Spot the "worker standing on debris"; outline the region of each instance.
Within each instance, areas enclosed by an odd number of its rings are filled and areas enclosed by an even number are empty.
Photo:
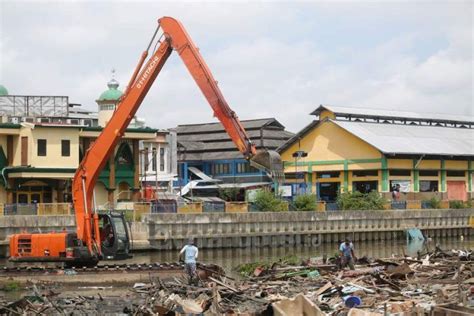
[[[348,265],[351,270],[355,270],[354,264],[356,257],[354,253],[354,248],[353,244],[350,240],[350,239],[346,238],[344,242],[340,244],[339,251],[340,251],[341,261],[341,268],[347,267]]]
[[[195,242],[194,238],[189,238],[188,243],[188,244],[184,246],[181,250],[179,254],[180,257],[184,254],[185,270],[188,275],[190,283],[191,283],[195,280],[197,276],[196,269],[196,261],[198,257],[198,249]]]

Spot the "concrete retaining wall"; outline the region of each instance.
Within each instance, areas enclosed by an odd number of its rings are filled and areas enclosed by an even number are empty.
[[[383,240],[404,238],[404,231],[408,228],[418,227],[427,235],[435,237],[445,237],[462,235],[467,236],[471,233],[469,226],[469,218],[474,215],[474,209],[462,210],[412,210],[390,211],[354,211],[332,212],[285,212],[263,213],[221,214],[146,214],[150,246],[154,248],[161,249],[177,249],[191,236],[198,239],[199,246],[203,248],[280,246],[300,244],[313,245],[325,242],[333,242],[343,239],[347,236],[356,241],[367,240]]]
[[[469,224],[470,217],[474,216],[474,209],[464,209],[462,210],[425,210],[371,211],[316,212],[222,213],[180,214],[144,214],[139,222],[132,223],[131,228],[134,249],[178,249],[191,236],[197,238],[200,248],[231,248],[293,245],[297,244],[314,245],[325,242],[335,242],[348,236],[356,241],[371,240],[384,240],[404,238],[404,229],[418,227],[426,234],[433,237],[467,236],[472,233]],[[74,230],[74,216],[22,216],[0,216],[0,245],[4,245],[3,255],[8,243],[8,235],[23,231],[36,232],[59,231],[63,229]]]

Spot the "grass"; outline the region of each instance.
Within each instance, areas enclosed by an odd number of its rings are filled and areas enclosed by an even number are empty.
[[[22,288],[19,282],[17,281],[7,281],[3,286],[2,290],[6,292],[12,292],[21,290]]]

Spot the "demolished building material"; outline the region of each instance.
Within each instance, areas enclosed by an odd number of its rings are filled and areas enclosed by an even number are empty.
[[[16,302],[2,302],[0,311],[6,314],[20,314],[30,311],[63,314],[75,309],[92,314],[100,308],[108,310],[122,306],[121,312],[133,315],[176,315],[183,314],[224,315],[266,315],[270,313],[277,315],[344,315],[365,316],[410,313],[420,315],[427,314],[435,310],[441,311],[452,310],[458,314],[474,312],[473,296],[474,290],[474,253],[468,250],[442,251],[438,248],[433,252],[422,254],[423,260],[403,256],[379,259],[364,259],[362,264],[357,263],[355,271],[345,270],[339,271],[321,259],[282,261],[260,264],[251,264],[243,268],[247,276],[240,280],[228,277],[223,273],[215,274],[201,279],[197,285],[190,285],[185,277],[176,277],[165,279],[150,276],[149,281],[137,283],[120,299],[98,295],[93,297],[66,297],[48,292],[42,295],[35,291],[33,296],[27,296]]]

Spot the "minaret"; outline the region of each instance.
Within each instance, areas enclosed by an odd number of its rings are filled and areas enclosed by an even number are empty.
[[[96,101],[98,105],[98,122],[99,126],[104,127],[111,118],[122,95],[122,91],[118,90],[119,82],[115,78],[115,69],[112,69],[112,76],[111,80],[107,83],[108,89],[102,93]]]

